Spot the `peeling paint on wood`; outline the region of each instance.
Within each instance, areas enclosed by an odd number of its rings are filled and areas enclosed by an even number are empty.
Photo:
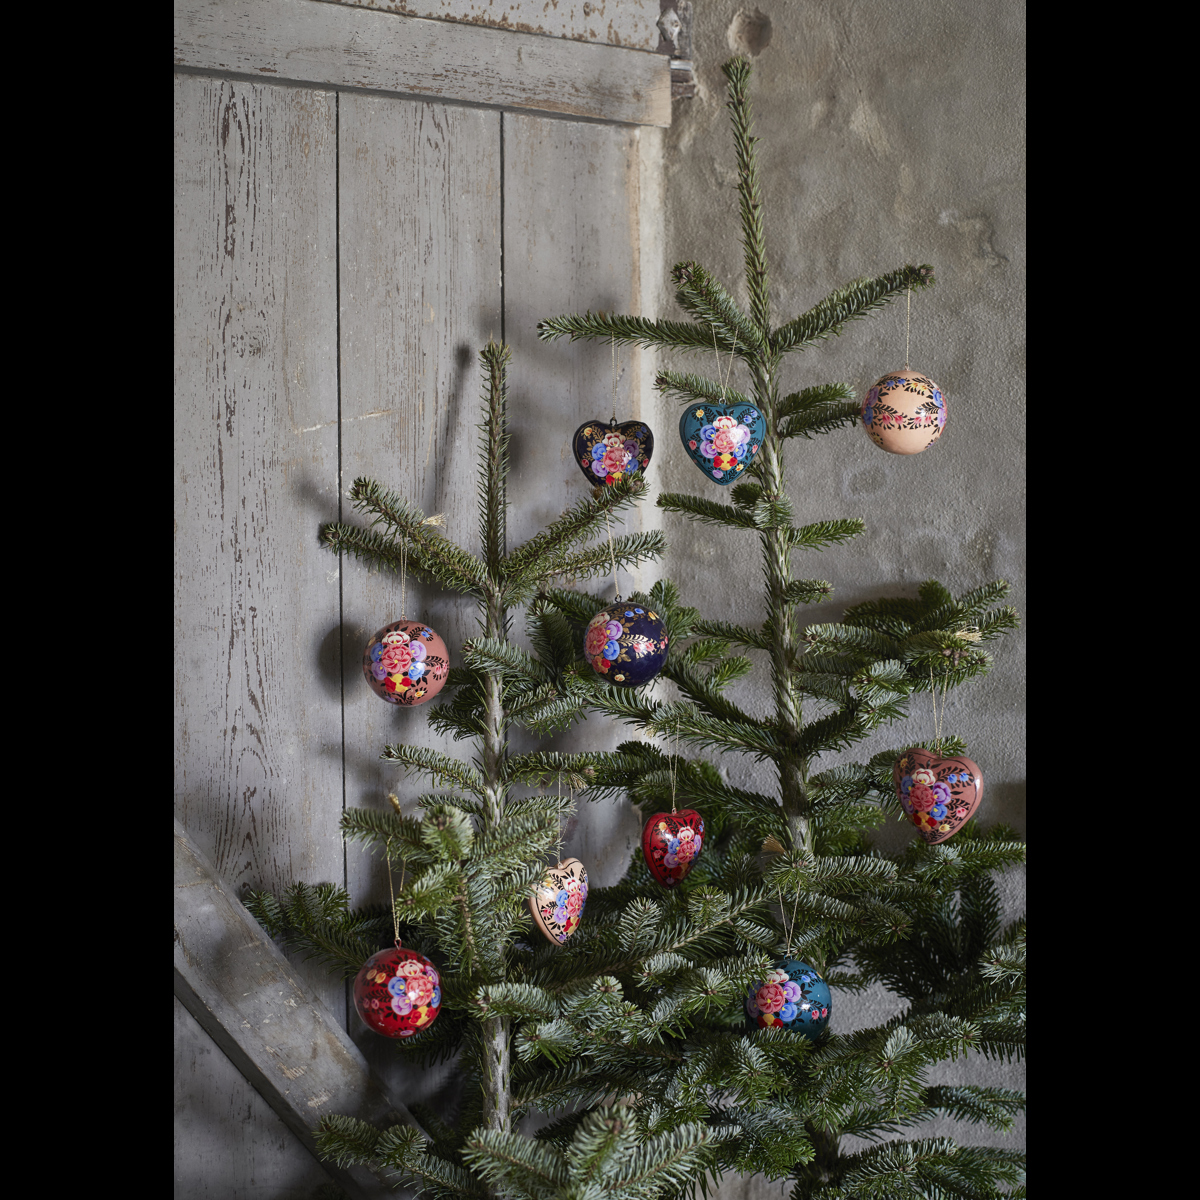
[[[311,0],[175,0],[175,68],[251,77],[265,73],[293,83],[363,90],[631,124],[669,125],[671,117],[670,70],[667,57],[638,50],[399,15],[370,8]]]

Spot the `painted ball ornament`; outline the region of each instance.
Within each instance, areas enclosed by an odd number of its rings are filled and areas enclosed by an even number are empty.
[[[940,437],[946,422],[947,411],[945,398],[939,386],[921,372],[906,369],[887,374],[876,381],[862,401],[861,418],[864,429],[875,444],[889,453],[905,455],[918,453],[929,447]]]
[[[438,694],[446,681],[449,669],[448,651],[442,638],[423,622],[400,620],[386,626],[372,637],[364,652],[362,666],[365,679],[375,694],[389,703],[407,706],[421,705]]]
[[[684,879],[698,860],[703,845],[704,821],[696,810],[686,809],[671,813],[662,812],[652,815],[645,823],[642,836],[642,849],[648,868],[659,884],[669,888],[676,886]]]
[[[605,681],[624,688],[637,687],[649,681],[660,671],[666,660],[668,645],[668,636],[662,621],[654,611],[633,602],[626,603],[619,601],[592,617],[585,631],[584,644],[585,657],[592,667]]]
[[[653,453],[654,441],[652,432],[643,421],[631,421],[618,423],[614,420],[608,423],[597,420],[587,421],[576,430],[573,440],[575,460],[592,486],[608,486],[646,471]]]
[[[536,924],[543,935],[554,944],[561,945],[578,929],[588,894],[588,881],[586,869],[580,861],[573,857],[552,866],[547,867],[542,880],[534,894],[529,899],[530,910]]]
[[[828,1026],[831,1013],[831,993],[827,985],[810,965],[795,959],[784,958],[777,961],[765,979],[749,987],[745,1007],[751,1027],[779,1027],[816,1041]]]
[[[439,973],[430,960],[416,951],[404,948],[397,942],[395,947],[381,951],[370,958],[359,971],[354,981],[353,994],[355,1007],[365,1024],[376,1033],[389,1038],[407,1038],[430,1026],[439,1014],[442,1000]]]
[[[923,840],[929,844],[938,844],[951,838],[976,812],[982,796],[983,780],[979,767],[970,759],[963,757],[943,757],[923,748],[911,748],[898,758],[893,766],[893,778],[898,800]]]

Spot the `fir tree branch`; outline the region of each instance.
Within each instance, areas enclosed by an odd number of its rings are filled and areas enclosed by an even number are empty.
[[[811,387],[789,395],[781,402],[777,428],[780,437],[786,439],[801,435],[810,440],[813,436],[856,423],[860,418],[860,405],[848,385],[836,383]]]
[[[599,313],[593,314],[589,311],[584,315],[573,314],[539,322],[537,328],[539,340],[547,341],[566,336],[572,340],[591,339],[614,340],[619,343],[663,347],[687,350],[712,350],[712,332],[710,326],[672,321],[654,321],[639,317]]]
[[[437,783],[449,783],[482,798],[487,794],[484,781],[476,769],[459,760],[429,749],[398,744],[386,746],[380,757],[384,761],[398,763],[410,770],[418,770],[427,774]]]
[[[724,64],[722,69],[728,81],[729,99],[726,106],[731,114],[738,169],[739,195],[747,286],[750,294],[751,318],[765,339],[770,333],[770,315],[765,240],[762,217],[762,198],[758,180],[755,147],[756,139],[752,132],[752,119],[748,93],[751,68],[747,59],[739,57]]]
[[[685,513],[706,523],[737,528],[757,528],[757,522],[752,514],[741,509],[694,496],[674,493],[661,493],[656,500],[657,506],[668,511]]]
[[[404,552],[395,540],[377,532],[346,525],[332,524],[322,528],[322,541],[334,551],[347,553],[398,573],[403,569],[420,580],[433,581],[462,594],[480,596],[485,585],[483,567],[476,559],[447,542],[432,552],[425,543],[412,546]]]
[[[784,530],[784,535],[788,545],[792,548],[818,549],[828,545],[844,542],[862,533],[866,527],[862,519],[852,518],[826,521],[813,523],[803,527]]]
[[[701,376],[668,370],[660,370],[656,376],[654,386],[666,395],[670,395],[687,403],[753,404],[749,397],[733,389]]]
[[[808,348],[831,335],[838,336],[846,322],[859,319],[882,307],[909,289],[919,289],[932,285],[934,281],[931,267],[924,265],[920,267],[906,266],[870,280],[857,280],[835,291],[807,312],[778,328],[771,337],[771,348],[778,354]]]
[[[728,292],[702,267],[694,262],[684,262],[676,265],[672,271],[672,279],[676,287],[676,298],[681,307],[698,322],[709,325],[714,331],[714,348],[719,345],[728,352],[739,348],[743,353],[763,348],[765,336],[740,309]]]
[[[511,361],[511,351],[507,345],[498,345],[491,338],[479,357],[483,368],[485,420],[481,427],[481,450],[479,470],[480,541],[489,578],[494,582],[500,578],[506,547],[506,527],[508,455],[509,435],[507,427],[507,371]]]
[[[554,567],[548,574],[558,576],[583,577],[612,571],[614,561],[616,566],[626,569],[639,563],[661,557],[666,551],[665,536],[659,531],[653,530],[648,532],[623,534],[599,545],[557,557]]]

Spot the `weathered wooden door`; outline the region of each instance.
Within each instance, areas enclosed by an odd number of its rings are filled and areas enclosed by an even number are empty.
[[[175,56],[175,817],[230,891],[302,880],[344,882],[357,902],[386,895],[378,864],[343,846],[337,825],[343,809],[416,793],[376,759],[388,740],[438,742],[421,712],[382,705],[363,686],[358,663],[366,635],[399,614],[398,585],[319,548],[320,524],[352,515],[344,495],[356,475],[376,476],[445,518],[449,537],[474,546],[478,349],[492,336],[514,346],[510,539],[521,540],[556,515],[585,484],[564,448],[575,425],[610,405],[609,350],[537,343],[538,318],[584,308],[652,313],[663,273],[658,253],[658,128],[670,119],[668,62],[643,50],[419,19],[315,0],[177,0]],[[321,1170],[177,1001],[176,1196],[310,1195]],[[600,877],[624,863],[635,831],[617,808],[596,812],[570,836]],[[407,610],[435,625],[453,649],[473,632],[474,614],[459,599],[410,587]],[[626,412],[647,418],[649,361],[636,353],[624,356],[619,387]],[[626,7],[625,41],[653,48],[658,0]],[[346,1026],[345,987],[300,964],[297,975]],[[554,746],[612,745],[616,735],[602,727],[555,741]],[[389,1060],[388,1048],[353,1030],[365,1051]],[[408,1081],[409,1097],[441,1080]]]

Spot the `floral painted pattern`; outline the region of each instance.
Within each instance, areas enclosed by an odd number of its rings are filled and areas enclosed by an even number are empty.
[[[579,860],[571,858],[547,869],[541,883],[529,902],[531,912],[541,932],[551,941],[563,945],[579,926],[588,894],[587,872]]]
[[[662,621],[655,612],[635,603],[619,602],[596,614],[589,623],[584,633],[584,654],[590,665],[607,681],[622,687],[636,687],[646,682],[660,671],[665,661],[668,647],[668,636]]]
[[[802,1035],[815,1041],[828,1026],[831,1010],[831,992],[814,968],[803,962],[786,958],[777,961],[765,979],[750,986],[744,1006],[749,1020],[757,1027],[779,1027]]]
[[[432,1024],[439,1014],[441,1004],[440,977],[432,962],[425,956],[397,944],[395,948],[382,951],[371,957],[359,972],[354,984],[354,1005],[365,1023],[376,1033],[390,1038],[407,1038]]]
[[[937,844],[952,837],[974,814],[980,802],[983,782],[978,766],[967,758],[942,758],[923,748],[907,750],[894,764],[893,775],[898,798],[906,814],[928,844]]]
[[[707,477],[722,485],[728,485],[741,477],[760,448],[766,431],[765,418],[757,408],[747,404],[727,405],[709,404],[688,409],[680,419],[680,437],[690,457]]]
[[[927,448],[940,437],[946,421],[946,402],[941,389],[928,377],[914,371],[899,371],[880,378],[868,391],[862,402],[861,417],[864,429],[876,444],[889,452],[902,454],[915,453]]]
[[[364,652],[363,663],[364,676],[376,695],[390,703],[411,706],[421,704],[438,693],[446,680],[449,667],[447,650],[441,638],[429,627],[420,622],[399,621],[385,627],[372,638]]]
[[[651,872],[659,883],[666,887],[674,887],[684,879],[698,859],[703,845],[704,821],[696,810],[687,809],[672,813],[656,813],[647,820],[643,829],[642,844],[644,857]]]
[[[576,460],[589,482],[595,486],[609,486],[636,473],[646,471],[653,452],[653,435],[648,426],[638,420],[624,423],[588,421],[575,432],[573,443]]]

